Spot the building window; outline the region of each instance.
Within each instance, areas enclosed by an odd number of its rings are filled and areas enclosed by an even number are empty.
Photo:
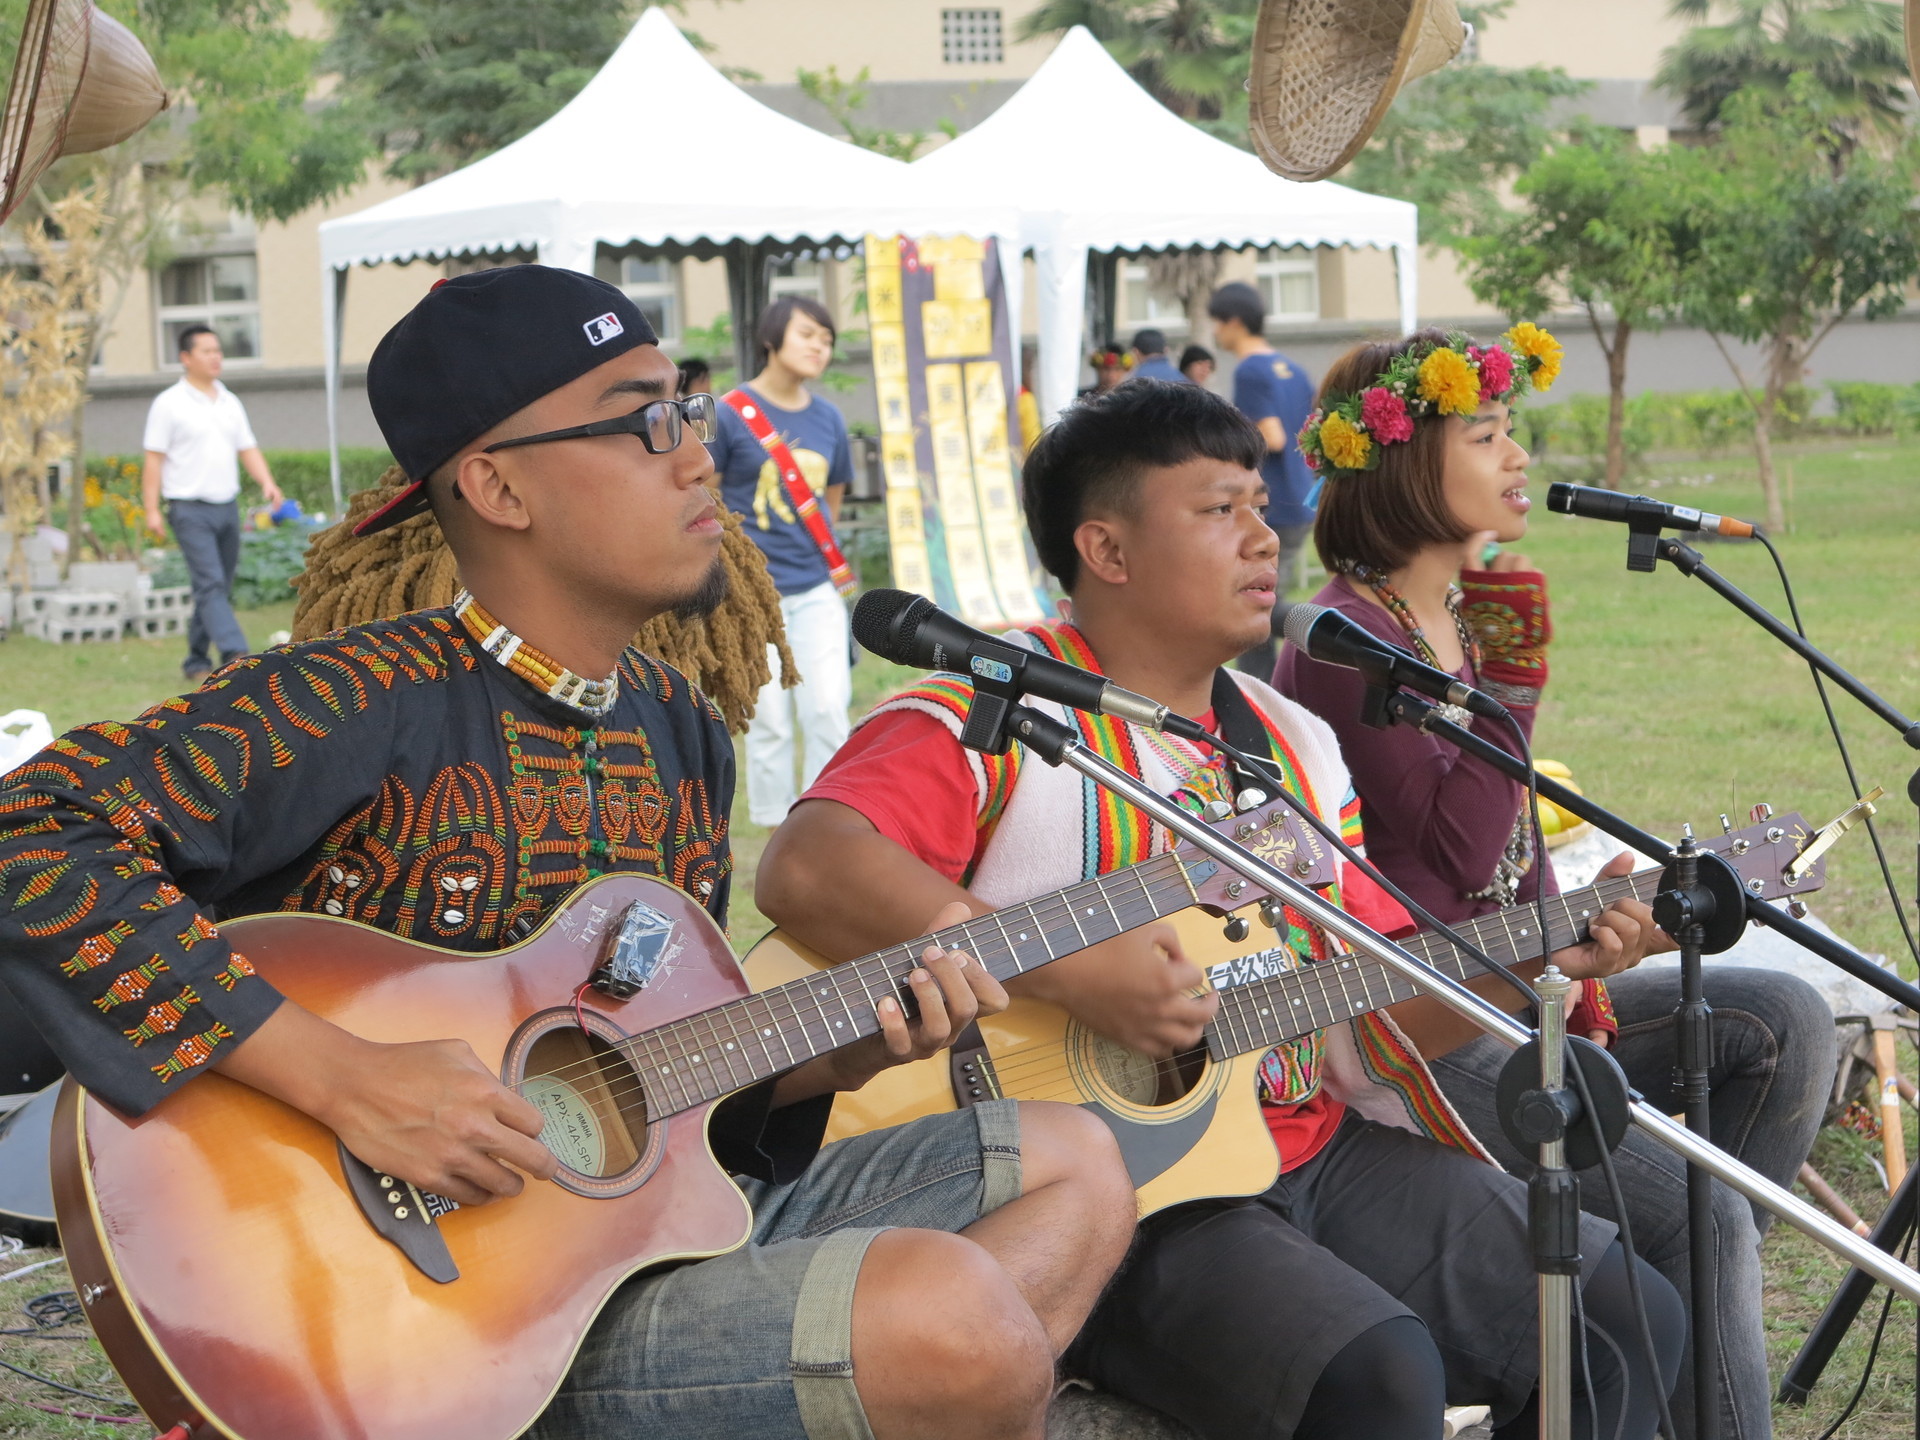
[[[620,260],[618,285],[650,322],[663,345],[676,345],[680,337],[680,302],[677,263],[666,259],[628,256]]]
[[[1188,316],[1176,295],[1154,289],[1150,283],[1148,264],[1143,261],[1123,261],[1119,267],[1120,296],[1117,309],[1115,342],[1124,344],[1133,332],[1143,328],[1156,328],[1171,336],[1185,336],[1189,328]]]
[[[943,60],[946,64],[1001,63],[1004,59],[1002,12],[999,8],[948,8],[941,11]]]
[[[191,325],[206,325],[216,330],[227,360],[259,360],[261,353],[257,260],[252,254],[234,254],[177,261],[163,270],[158,278],[160,367],[178,368],[178,336]]]
[[[769,301],[786,296],[804,296],[826,305],[826,265],[822,260],[814,258],[790,258],[773,264],[769,278]]]
[[[1268,319],[1287,321],[1319,319],[1318,262],[1312,250],[1268,250],[1263,253],[1256,266],[1256,281],[1265,302]]]

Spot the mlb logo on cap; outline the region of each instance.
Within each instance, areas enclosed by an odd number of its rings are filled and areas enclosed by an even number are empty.
[[[624,326],[618,317],[611,311],[584,323],[583,329],[590,343],[597,347],[624,333]]]

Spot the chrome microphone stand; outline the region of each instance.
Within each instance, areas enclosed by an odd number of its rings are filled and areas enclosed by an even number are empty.
[[[1513,1049],[1531,1041],[1532,1032],[1459,981],[1435,969],[1347,914],[1280,868],[1216,832],[1130,774],[1086,749],[1068,727],[1028,706],[1007,706],[1001,740],[1018,739],[1046,763],[1065,766],[1117,794],[1199,851],[1295,909],[1300,915],[1362,954],[1376,959]],[[1635,1126],[1898,1293],[1920,1303],[1920,1274],[1674,1121],[1638,1097],[1630,1100],[1629,1119]],[[1562,1373],[1553,1381],[1561,1394],[1571,1395],[1565,1364],[1571,1347],[1563,1347],[1552,1356]]]

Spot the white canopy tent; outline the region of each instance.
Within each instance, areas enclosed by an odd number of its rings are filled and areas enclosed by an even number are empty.
[[[1297,183],[1271,173],[1254,155],[1207,135],[1163,107],[1133,80],[1084,27],[1074,27],[1030,79],[994,115],[910,167],[934,181],[939,194],[991,196],[1021,211],[1023,244],[1036,254],[1040,318],[1040,398],[1047,414],[1056,413],[1075,393],[1080,368],[1089,252],[1260,246],[1363,246],[1392,249],[1396,257],[1401,330],[1412,331],[1417,315],[1417,208],[1411,203],[1370,195],[1331,182]]]
[[[996,186],[948,191],[903,163],[836,140],[759,103],[701,57],[660,8],[650,8],[580,95],[544,124],[500,151],[418,189],[320,227],[329,430],[338,503],[337,411],[341,311],[352,266],[495,252],[533,251],[542,263],[592,273],[598,247],[638,245],[683,254],[727,257],[737,340],[744,346],[765,291],[764,259],[798,245],[857,243],[867,234],[956,234],[1000,238],[1009,305],[1019,315],[1018,215],[996,196]]]

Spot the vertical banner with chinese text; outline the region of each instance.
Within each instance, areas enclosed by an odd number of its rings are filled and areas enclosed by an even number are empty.
[[[867,298],[884,467],[893,581],[900,588],[928,595],[943,608],[984,629],[1031,623],[1043,617],[1033,558],[1022,520],[1010,435],[1017,434],[1012,333],[995,242],[959,237],[866,237]]]

